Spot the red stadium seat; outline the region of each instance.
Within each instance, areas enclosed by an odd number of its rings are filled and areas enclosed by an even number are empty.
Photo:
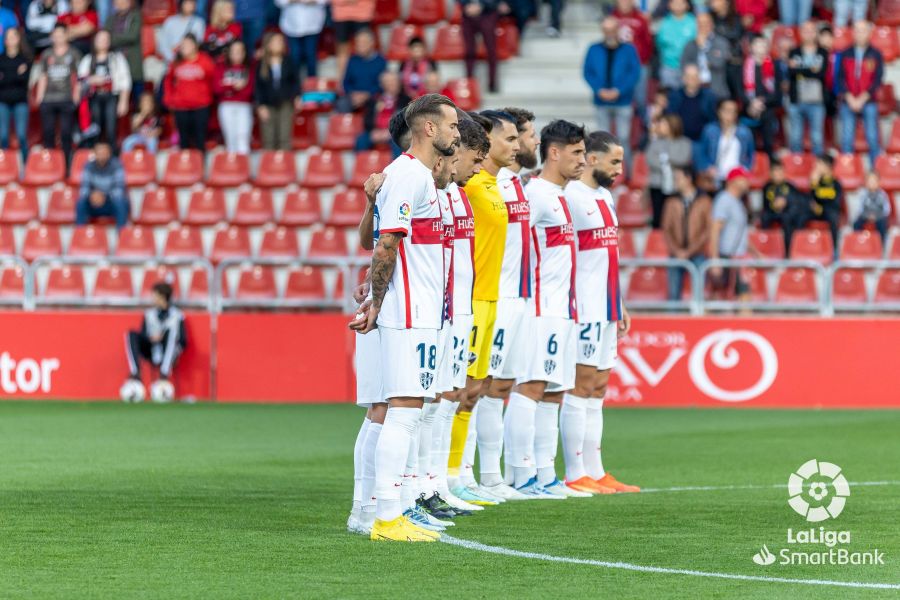
[[[10,267],[0,268],[0,298],[10,299],[11,298],[23,298],[25,291],[25,269],[20,266]]]
[[[257,226],[274,221],[274,211],[272,193],[269,189],[259,188],[241,189],[238,197],[236,207],[231,222],[238,225],[249,226]]]
[[[840,305],[847,305],[864,304],[867,300],[867,296],[864,272],[858,269],[838,269],[834,275],[833,281],[832,298],[835,304]]]
[[[143,24],[140,31],[142,55],[144,59],[156,55],[156,30],[153,25]]]
[[[859,231],[855,231],[842,236],[841,243],[840,260],[878,260],[882,259],[884,253],[881,239],[878,234],[868,230]]]
[[[174,267],[166,265],[157,265],[154,267],[145,269],[142,278],[140,294],[140,298],[145,301],[150,299],[153,285],[159,282],[169,283],[173,288],[175,297],[180,296],[179,281],[178,274]]]
[[[891,128],[891,132],[886,149],[887,153],[895,154],[900,153],[900,119],[894,119]]]
[[[329,116],[327,132],[325,139],[322,145],[323,149],[339,151],[348,150],[353,150],[355,146],[357,138],[363,131],[363,121],[362,114],[348,113],[336,113]]]
[[[153,258],[156,254],[156,248],[154,236],[151,230],[140,225],[129,225],[122,228],[118,234],[118,242],[115,253],[116,257],[141,258]]]
[[[176,226],[168,230],[163,253],[164,256],[172,258],[199,258],[203,257],[203,246],[201,236],[198,229],[188,226]]]
[[[160,184],[164,186],[175,187],[188,187],[202,181],[204,175],[203,154],[197,149],[184,149],[170,152],[167,158],[165,169]]]
[[[241,271],[239,277],[236,294],[236,299],[249,300],[256,300],[275,299],[277,296],[277,292],[273,270],[268,267],[255,265],[250,268]]]
[[[408,56],[408,44],[410,39],[417,37],[425,39],[424,32],[420,26],[407,24],[396,25],[391,31],[389,45],[386,58],[391,61],[404,61]]]
[[[26,232],[22,248],[22,258],[27,261],[31,262],[37,258],[43,257],[58,256],[62,255],[62,244],[59,230],[54,226],[42,225],[30,227]]]
[[[306,169],[305,176],[302,183],[303,187],[316,188],[328,188],[333,187],[344,181],[343,165],[340,154],[326,150],[319,153],[310,154]]]
[[[879,174],[882,188],[891,193],[900,191],[900,154],[882,154],[876,159],[873,170]],[[900,119],[896,119],[895,124],[900,123]]]
[[[374,25],[383,25],[393,23],[401,18],[401,13],[399,0],[376,0],[373,22]]]
[[[633,190],[638,190],[642,191],[648,188],[649,183],[649,168],[646,161],[645,155],[639,152],[634,154],[631,167],[631,174],[628,183],[629,188]]]
[[[890,63],[900,57],[900,39],[898,39],[898,33],[896,27],[880,26],[873,30],[870,44],[882,53],[885,63]]]
[[[520,39],[518,30],[514,23],[501,21],[495,30],[496,38],[498,59],[502,61],[508,60],[518,55]],[[485,48],[482,43],[480,48]]]
[[[307,77],[303,83],[303,93],[322,92],[336,93],[338,88],[338,84],[336,80],[322,77]],[[304,101],[302,109],[303,113],[311,113],[330,112],[333,107],[333,102],[323,101],[318,100],[316,101]]]
[[[876,90],[876,99],[879,109],[879,115],[883,117],[889,116],[896,112],[897,112],[897,99],[895,95],[893,84],[887,83],[888,84],[883,84]]]
[[[306,227],[321,221],[322,217],[321,203],[318,191],[314,189],[300,188],[295,187],[287,191],[281,215],[277,222],[281,225],[296,227]]]
[[[445,24],[437,27],[433,53],[431,58],[436,61],[458,61],[463,59],[465,55],[465,45],[461,25]]]
[[[144,190],[144,198],[141,202],[141,211],[134,223],[145,225],[167,225],[172,222],[178,220],[178,210],[175,200],[175,192],[170,188],[150,186]]]
[[[355,160],[348,186],[362,188],[370,174],[382,172],[391,162],[393,157],[391,152],[387,150],[370,150],[356,153],[354,158]]]
[[[0,255],[16,255],[16,250],[15,239],[12,226],[0,225]]]
[[[245,228],[239,227],[233,225],[225,229],[221,229],[216,233],[212,248],[210,255],[210,260],[214,262],[220,262],[221,260],[233,258],[249,258],[251,254],[251,249],[249,235]]]
[[[471,78],[461,78],[449,80],[446,85],[450,92],[453,96],[458,107],[466,111],[470,111],[478,109],[481,105],[480,89],[477,79]]]
[[[815,271],[807,268],[789,268],[783,271],[778,281],[776,292],[775,301],[784,304],[817,303],[818,297],[815,280]]]
[[[65,181],[70,185],[79,186],[81,182],[82,173],[87,163],[94,159],[94,154],[93,150],[86,148],[80,148],[74,151],[69,174]]]
[[[881,273],[878,280],[874,300],[876,304],[881,303],[893,303],[900,304],[900,269],[888,269]]]
[[[121,158],[125,172],[126,185],[130,187],[141,187],[150,184],[156,180],[156,156],[143,148],[138,148],[131,151],[122,153]]]
[[[828,265],[832,262],[834,254],[833,241],[829,232],[818,229],[802,229],[794,233],[791,241],[790,254],[790,258],[796,260],[808,259],[819,262],[824,265]]]
[[[782,159],[782,163],[784,167],[786,179],[801,191],[806,192],[810,191],[810,178],[815,162],[815,157],[811,154],[805,153],[801,154],[795,153],[788,153]]]
[[[163,23],[168,16],[175,14],[176,10],[175,3],[171,0],[144,0],[141,6],[142,20],[144,25],[159,25]]]
[[[769,180],[770,166],[770,160],[768,155],[764,152],[756,152],[754,158],[753,167],[750,174],[749,180],[751,188],[755,190],[761,190]]]
[[[348,253],[346,238],[342,230],[332,227],[325,227],[325,228],[314,231],[311,237],[310,245],[307,254],[307,258],[342,258],[347,257]]]
[[[213,155],[209,175],[206,182],[208,186],[223,187],[235,187],[245,183],[250,179],[250,164],[249,157],[246,155],[228,152],[221,152]]]
[[[644,227],[649,223],[651,215],[643,194],[642,190],[630,190],[619,195],[616,205],[616,209],[619,225],[622,227]]]
[[[628,301],[664,301],[667,299],[668,289],[667,270],[664,268],[650,267],[639,267],[631,273],[626,296]]]
[[[297,182],[297,173],[294,153],[282,151],[262,151],[260,157],[257,174],[253,181],[255,185],[263,187],[283,187]]]
[[[880,26],[891,26],[896,27],[900,26],[900,0],[877,0],[877,13],[876,24]]]
[[[300,249],[296,233],[293,230],[283,226],[279,226],[274,228],[266,230],[264,233],[259,252],[260,258],[296,258],[300,256]]]
[[[750,290],[750,295],[751,301],[758,302],[766,302],[770,299],[766,274],[768,270],[751,267],[745,267],[741,269],[742,278],[747,284]]]
[[[92,297],[113,300],[127,300],[132,298],[134,294],[134,288],[130,269],[126,267],[113,266],[98,268]]]
[[[293,269],[289,271],[284,295],[285,299],[296,300],[325,300],[326,294],[323,272],[322,268],[307,265],[298,269]]]
[[[74,227],[67,254],[73,257],[105,257],[109,252],[109,242],[105,227],[92,225]]]
[[[895,235],[889,243],[888,254],[887,259],[893,261],[900,261],[900,236]]]
[[[24,224],[39,218],[38,200],[35,188],[23,188],[16,184],[10,184],[6,188],[3,198],[2,210],[0,210],[0,223],[11,224]]]
[[[408,14],[406,18],[406,23],[416,25],[433,25],[445,19],[445,4],[444,0],[411,0]]]
[[[305,150],[313,146],[318,146],[319,142],[318,135],[317,120],[314,116],[297,113],[294,118],[293,124],[292,143],[293,150]]]
[[[780,230],[762,230],[754,229],[749,232],[749,244],[757,250],[761,254],[763,258],[780,260],[785,258],[785,254],[784,233]]]
[[[65,174],[65,161],[62,151],[57,149],[34,149],[28,156],[23,181],[24,185],[39,187],[48,186],[63,181]]]
[[[845,190],[846,191],[852,191],[861,188],[864,183],[865,171],[861,157],[856,154],[840,154],[835,158],[834,165],[834,174]]]
[[[645,248],[643,254],[643,258],[652,259],[662,259],[669,258],[669,254],[663,231],[659,229],[651,229],[647,237]]]
[[[209,277],[206,269],[202,267],[195,267],[191,273],[191,277],[186,300],[194,302],[208,302],[210,293],[209,290]]]
[[[18,181],[20,168],[19,163],[19,152],[12,150],[0,150],[0,185],[6,185]]]
[[[58,300],[69,300],[80,299],[85,296],[85,289],[83,273],[81,267],[76,266],[64,265],[65,266],[53,267],[49,272],[43,297],[47,299]]]
[[[447,20],[453,24],[461,24],[462,20],[462,14],[461,5],[457,2],[452,3],[453,7],[450,15]]]
[[[622,228],[618,229],[618,249],[620,258],[627,259],[637,258],[635,246],[634,237],[631,230]]]
[[[834,27],[833,31],[834,37],[833,52],[840,52],[852,46],[853,45],[852,32],[851,28],[847,27]]]
[[[74,223],[75,217],[75,212],[78,190],[74,187],[62,185],[58,185],[51,188],[46,214],[42,220],[45,223],[68,225]]]
[[[354,227],[358,226],[366,205],[367,201],[364,191],[357,188],[350,188],[346,190],[335,194],[330,215],[325,224],[340,227]]]
[[[224,190],[220,188],[207,187],[192,189],[186,214],[183,220],[185,224],[197,226],[213,225],[227,220]]]

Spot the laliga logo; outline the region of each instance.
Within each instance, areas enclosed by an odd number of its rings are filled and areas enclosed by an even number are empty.
[[[819,461],[812,459],[802,465],[796,472],[791,474],[788,481],[789,505],[799,514],[803,516],[810,522],[818,522],[839,516],[845,506],[846,498],[850,495],[849,484],[841,472],[841,468],[833,463]]]
[[[775,380],[778,369],[778,358],[773,346],[762,336],[754,332],[745,330],[720,330],[707,335],[698,342],[691,352],[688,365],[691,377],[698,389],[708,396],[724,402],[741,402],[757,397],[766,391]],[[706,358],[708,353],[713,365],[721,369],[732,369],[740,363],[740,352],[732,345],[738,341],[749,343],[759,355],[762,363],[762,374],[754,385],[746,389],[733,391],[722,389],[713,382],[706,370]]]

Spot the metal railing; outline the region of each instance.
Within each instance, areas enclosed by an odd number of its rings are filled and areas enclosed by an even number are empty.
[[[701,313],[744,309],[763,312],[817,312],[823,315],[829,315],[831,310],[829,290],[829,268],[817,262],[810,260],[737,259],[710,259],[701,264],[699,271],[701,285],[693,287],[693,291]],[[706,298],[704,285],[710,270],[717,267],[738,269],[749,268],[782,271],[792,268],[810,269],[815,271],[820,285],[815,302],[777,302],[770,291],[766,285],[767,300],[713,299]]]
[[[856,303],[834,302],[834,293],[835,280],[840,270],[855,270],[872,271],[879,276],[886,270],[900,270],[900,260],[848,260],[835,262],[830,268],[830,275],[827,280],[829,298],[833,311],[838,312],[895,312],[900,311],[900,302],[874,302],[875,294],[870,295],[866,292],[866,299],[864,303]]]
[[[686,300],[682,299],[673,300],[626,299],[626,308],[640,310],[656,310],[686,312],[696,315],[700,313],[700,305],[695,292],[701,285],[700,273],[696,265],[689,260],[672,258],[662,258],[658,259],[620,259],[620,266],[627,268],[657,267],[666,269],[667,282],[669,275],[668,269],[677,267],[686,270],[691,281],[691,286],[692,293],[690,299]]]

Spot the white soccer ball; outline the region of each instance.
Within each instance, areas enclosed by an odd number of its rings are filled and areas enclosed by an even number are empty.
[[[150,392],[152,401],[156,403],[168,403],[173,401],[175,394],[175,390],[173,384],[167,380],[157,380],[151,385]]]
[[[145,399],[146,393],[145,387],[139,380],[129,379],[120,387],[120,396],[123,402],[128,403],[140,403]]]

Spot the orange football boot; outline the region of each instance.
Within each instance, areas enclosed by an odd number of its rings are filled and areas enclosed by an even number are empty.
[[[574,481],[566,481],[565,484],[569,487],[578,491],[586,492],[594,494],[612,494],[616,493],[616,489],[602,485],[596,480],[592,479],[588,476],[585,476]]]
[[[612,488],[619,492],[639,492],[641,487],[625,484],[620,482],[613,477],[612,474],[607,472],[601,479],[595,480],[599,485]]]

